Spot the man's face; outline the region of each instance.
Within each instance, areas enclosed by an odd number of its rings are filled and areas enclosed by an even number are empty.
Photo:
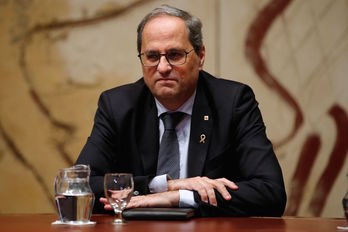
[[[164,56],[161,56],[159,64],[153,67],[142,67],[145,82],[152,93],[165,107],[171,110],[175,110],[183,104],[193,93],[196,87],[199,73],[203,65],[205,52],[203,47],[201,54],[199,56],[193,51],[188,54],[186,61],[184,64],[177,66],[170,65]],[[178,17],[168,16],[159,16],[152,19],[145,25],[142,35],[141,53],[150,51],[154,52],[158,52],[162,54],[166,53],[171,50],[183,50],[187,52],[193,49],[193,47],[189,41],[188,36],[187,29],[184,21]]]

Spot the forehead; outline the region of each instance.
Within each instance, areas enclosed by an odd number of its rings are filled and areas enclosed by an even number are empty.
[[[142,35],[142,50],[164,50],[174,48],[186,48],[190,44],[188,36],[187,28],[185,22],[180,18],[172,16],[165,15],[161,15],[154,18],[147,22],[144,28]]]

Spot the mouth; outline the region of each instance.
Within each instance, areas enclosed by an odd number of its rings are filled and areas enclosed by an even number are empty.
[[[175,82],[177,82],[177,80],[173,78],[161,78],[156,81],[157,82],[158,82],[162,84],[169,84]]]

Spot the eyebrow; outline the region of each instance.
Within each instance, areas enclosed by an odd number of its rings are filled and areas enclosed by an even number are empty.
[[[165,51],[166,54],[168,51],[186,51],[186,49],[182,48],[171,48]],[[157,50],[152,49],[150,50],[145,50],[144,53],[154,52],[157,53],[161,53]]]

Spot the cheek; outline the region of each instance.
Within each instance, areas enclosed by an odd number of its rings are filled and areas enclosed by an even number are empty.
[[[180,74],[181,80],[181,86],[185,88],[186,89],[192,88],[193,85],[194,87],[196,83],[198,78],[199,72],[198,66],[190,66],[192,67],[188,67],[184,70],[181,70]]]
[[[154,72],[149,69],[143,68],[143,75],[145,83],[149,85],[153,80],[154,79],[153,76],[154,74],[152,73]]]
[[[179,70],[179,71],[181,75],[187,77],[185,78],[191,77],[197,74],[200,69],[199,62],[197,59],[191,59],[186,65],[181,67]]]
[[[201,69],[201,65],[200,67],[199,62],[200,61],[194,60],[194,62],[190,63],[190,65],[188,69],[187,70],[187,76],[191,77],[190,78],[190,82],[193,79],[197,79],[198,74]]]

